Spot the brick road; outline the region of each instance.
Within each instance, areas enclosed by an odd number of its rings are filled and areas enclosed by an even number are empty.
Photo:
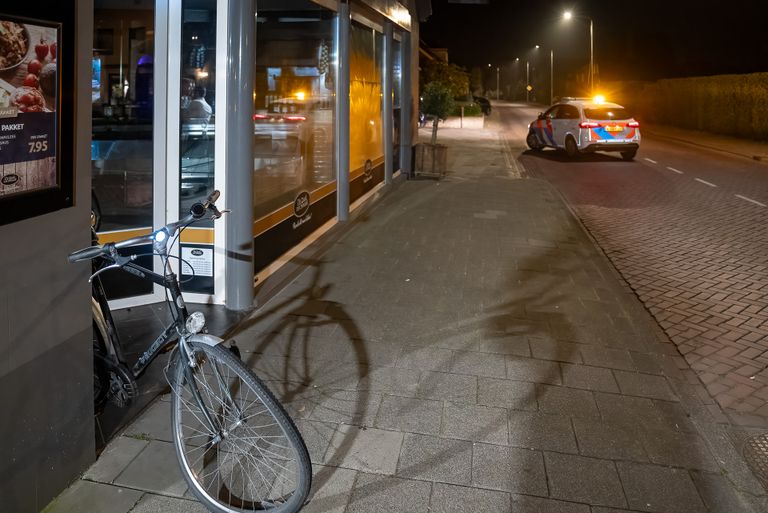
[[[584,156],[577,164],[551,153],[523,156],[521,160],[531,175],[547,178],[563,192],[595,239],[702,380],[710,394],[740,423],[764,426],[768,415],[768,247],[768,209],[754,202],[768,203],[767,165],[647,137],[635,163],[624,163],[605,155]],[[520,119],[521,113],[514,113],[510,119]]]

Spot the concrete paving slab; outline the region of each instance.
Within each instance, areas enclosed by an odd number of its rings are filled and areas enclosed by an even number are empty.
[[[564,386],[594,391],[613,393],[618,393],[619,389],[613,374],[610,369],[592,366],[567,364],[563,363],[561,366]]]
[[[366,391],[330,390],[321,390],[321,397],[317,398],[317,403],[309,417],[313,420],[362,426],[369,426],[373,424],[381,399],[381,395]]]
[[[430,503],[430,512],[435,513],[465,513],[469,508],[474,513],[512,513],[509,493],[474,488],[434,483]]]
[[[664,377],[623,371],[615,371],[614,374],[621,390],[622,394],[672,401],[678,401],[677,396],[673,393]]]
[[[307,420],[303,419],[294,420],[295,424],[301,434],[309,453],[312,463],[322,463],[325,455],[338,427],[338,424]]]
[[[475,444],[473,448],[472,463],[472,484],[479,487],[532,495],[548,496],[547,481],[542,453],[534,450],[483,444]]]
[[[342,425],[336,431],[325,456],[324,464],[372,473],[390,475],[395,475],[398,463],[398,459],[403,443],[403,433],[354,426]]]
[[[379,513],[385,511],[394,511],[406,513],[427,513],[429,509],[429,500],[431,492],[432,484],[427,482],[386,476],[381,476],[366,474],[359,474],[346,513]]]
[[[475,403],[477,399],[477,386],[478,378],[475,376],[435,372],[423,372],[419,384],[416,394],[421,397],[432,399],[458,402]]]
[[[466,374],[480,376],[502,378],[506,377],[506,367],[505,358],[498,355],[471,351],[456,351],[450,367],[451,372],[459,374]]]
[[[578,448],[572,426],[572,420],[568,415],[551,414],[536,412],[509,411],[509,445],[525,448],[578,454]]]
[[[457,440],[451,440],[423,435],[413,434],[405,434],[396,476],[408,478],[462,485],[469,485],[471,480],[472,456],[472,442]]]
[[[454,438],[477,442],[482,442],[500,445],[508,445],[508,426],[507,417],[508,413],[506,409],[477,405],[454,403],[447,402],[445,406],[441,435],[446,438]]]
[[[183,497],[188,487],[181,473],[173,444],[160,441],[152,441],[120,474],[114,481],[117,485],[148,491],[157,494]]]
[[[641,426],[630,427],[623,424],[608,422],[597,419],[573,418],[573,424],[581,455],[597,458],[646,462],[650,461],[640,440],[640,432]]]
[[[444,405],[443,401],[438,401],[416,398],[385,395],[383,399],[374,424],[376,427],[404,432],[439,435],[442,423]]]
[[[302,513],[344,513],[352,493],[358,472],[348,469],[332,467],[327,467],[320,465],[313,465],[314,476],[309,501],[302,509]]]
[[[557,385],[562,384],[562,380],[559,366],[556,362],[550,361],[544,361],[531,358],[507,357],[507,377],[508,379]]]
[[[149,445],[149,441],[125,436],[119,436],[107,445],[100,455],[97,461],[87,470],[83,476],[84,479],[106,483],[112,483],[114,480],[137,455]]]
[[[546,413],[561,414],[576,416],[597,417],[599,414],[592,392],[587,390],[581,390],[572,388],[546,385],[537,385],[537,400],[541,411]]]
[[[615,465],[614,461],[554,453],[544,453],[551,497],[596,505],[616,507],[626,507],[627,503]]]
[[[669,468],[656,465],[640,464],[624,462],[617,462],[617,466],[630,508],[641,511],[664,513],[668,512],[687,513],[702,513],[707,511],[688,472],[682,469]]]
[[[97,511],[101,513],[127,513],[139,500],[144,492],[125,488],[82,480],[77,481],[44,509],[44,513],[80,513],[90,511]]]
[[[512,494],[512,511],[515,513],[589,513],[590,509],[589,505],[542,498],[522,495],[518,495]]]
[[[501,407],[518,410],[534,411],[538,410],[538,404],[536,400],[536,391],[535,384],[528,382],[480,377],[478,380],[478,403],[483,405]]]
[[[145,494],[142,498],[130,512],[131,513],[210,513],[210,510],[197,501],[188,499],[176,498],[158,495],[149,494]]]
[[[145,411],[145,412],[126,428],[124,434],[128,436],[172,442],[171,423],[171,411],[170,404],[162,401],[157,401]]]

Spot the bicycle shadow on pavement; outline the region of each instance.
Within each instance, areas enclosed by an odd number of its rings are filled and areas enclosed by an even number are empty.
[[[354,444],[355,433],[352,429],[339,440],[336,429],[329,433],[308,422],[311,413],[318,408],[324,409],[322,416],[325,422],[338,422],[342,424],[363,425],[375,412],[369,411],[369,390],[355,386],[368,376],[369,355],[362,330],[341,303],[330,298],[333,285],[323,280],[324,260],[295,258],[293,262],[307,267],[303,274],[283,291],[233,328],[225,338],[234,339],[243,353],[243,362],[264,380],[294,420],[306,441],[313,464],[324,463],[322,446],[330,436],[334,439],[333,459],[343,460]],[[334,467],[325,466],[313,478],[313,489],[322,488],[335,473]],[[345,353],[355,358],[340,361],[333,357]]]

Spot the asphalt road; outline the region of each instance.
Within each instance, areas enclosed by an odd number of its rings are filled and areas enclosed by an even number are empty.
[[[573,161],[555,150],[528,151],[524,142],[528,124],[540,109],[521,104],[495,105],[491,123],[505,135],[510,152],[520,160],[523,174],[545,179],[558,188],[615,266],[672,339],[720,405],[745,424],[764,425],[768,411],[768,257],[768,165],[687,144],[645,134],[635,162],[623,162],[618,154],[601,153],[584,155]]]

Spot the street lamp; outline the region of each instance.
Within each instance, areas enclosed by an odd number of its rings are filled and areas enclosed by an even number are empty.
[[[563,14],[563,19],[567,22],[573,18],[579,18],[588,20],[590,25],[590,65],[589,70],[590,82],[590,86],[591,92],[594,92],[594,26],[592,18],[585,16],[576,16],[570,11],[565,11]]]
[[[530,74],[530,56],[532,51],[540,49],[540,45],[535,45],[534,48],[529,50],[526,55],[526,102],[530,102],[530,91],[531,87]],[[535,67],[534,70],[535,72]]]

